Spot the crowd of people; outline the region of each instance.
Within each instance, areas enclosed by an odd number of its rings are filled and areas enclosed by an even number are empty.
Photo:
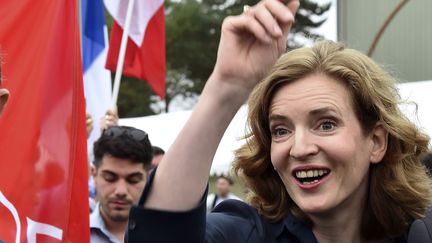
[[[222,26],[222,33],[215,67],[190,118],[167,153],[161,149],[152,145],[146,132],[131,127],[119,126],[117,111],[110,110],[101,120],[101,137],[95,142],[89,172],[91,204],[90,224],[91,242],[356,242],[432,242],[432,179],[424,164],[430,169],[430,138],[402,114],[398,107],[400,100],[395,86],[396,80],[369,57],[340,43],[329,41],[318,41],[311,47],[304,47],[286,52],[287,39],[300,1],[265,0],[245,9],[244,13],[226,18]],[[233,170],[236,176],[245,182],[249,192],[246,202],[230,193],[231,177],[221,175],[217,181],[217,192],[207,196],[210,166],[217,147],[228,125],[240,107],[247,99],[249,131],[243,146],[236,150]],[[0,74],[0,113],[7,102],[9,93],[1,87]],[[87,115],[87,132],[91,131],[93,119]]]

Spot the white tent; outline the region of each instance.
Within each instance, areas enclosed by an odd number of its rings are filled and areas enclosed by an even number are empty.
[[[140,129],[146,131],[149,135],[150,140],[152,144],[167,150],[173,142],[190,115],[192,111],[179,111],[176,112],[152,116],[133,118],[120,119],[120,125],[132,126]],[[413,121],[421,127],[427,133],[432,137],[432,112],[429,111],[429,106],[432,105],[432,81],[422,81],[420,82],[411,82],[398,85],[400,93],[403,99],[415,102],[418,106],[416,115],[416,109],[415,105],[403,105],[401,110]],[[211,171],[211,173],[226,173],[230,168],[231,161],[234,159],[233,151],[239,147],[243,142],[239,139],[245,134],[246,128],[246,117],[247,109],[244,105],[236,115],[224,135],[216,153]],[[205,130],[202,135],[205,136]],[[208,119],[212,119],[210,116]],[[198,153],[201,151],[195,151]]]
[[[431,109],[432,103],[432,80],[428,81],[423,81],[403,83],[398,85],[399,91],[402,99],[406,101],[410,101],[415,103],[407,104],[403,105],[401,109],[410,120],[414,122],[425,132],[432,137],[432,113]]]
[[[130,118],[120,119],[119,124],[138,128],[148,133],[152,145],[158,146],[167,151],[188,119],[192,111],[181,111],[164,114],[134,118]],[[221,174],[227,172],[234,157],[232,152],[242,144],[239,140],[245,133],[246,126],[245,124],[247,108],[244,105],[238,112],[225,133],[215,155],[213,165],[211,169],[211,173]],[[203,131],[203,136],[205,136],[205,131]],[[208,119],[212,119],[210,116]],[[201,151],[195,151],[198,153]]]

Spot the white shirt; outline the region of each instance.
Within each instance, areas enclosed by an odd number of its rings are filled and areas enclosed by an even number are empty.
[[[90,216],[90,242],[93,243],[120,243],[120,241],[107,229],[104,221],[100,213],[100,207],[99,203],[98,203],[93,211]]]
[[[215,196],[217,194],[213,193],[209,195],[208,194],[207,201],[207,213],[211,212],[213,209],[213,202],[215,207],[220,203],[225,200],[229,199],[233,199],[242,201],[242,199],[238,197],[234,194],[230,192],[226,197],[222,197],[218,195],[218,196],[215,203],[214,204]]]

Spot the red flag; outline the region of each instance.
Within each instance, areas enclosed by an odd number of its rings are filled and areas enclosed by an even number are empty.
[[[9,101],[0,119],[0,241],[8,242],[89,242],[89,222],[85,120],[78,24],[76,0],[19,0],[0,0],[0,46],[3,57],[2,73],[5,81],[2,85],[10,91]]]
[[[139,78],[147,81],[157,95],[164,99],[165,95],[165,22],[163,0],[147,0],[145,1],[135,1],[133,16],[131,22],[131,29],[128,40],[123,70],[123,75]],[[116,70],[121,40],[123,32],[124,19],[127,5],[127,1],[121,1],[108,0],[104,2],[109,11],[113,16],[114,22],[111,34],[106,67],[112,71]]]

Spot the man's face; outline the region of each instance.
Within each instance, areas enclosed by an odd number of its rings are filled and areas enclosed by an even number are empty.
[[[9,94],[8,90],[5,89],[1,89],[0,87],[0,114],[1,114],[6,103],[8,99],[9,95]]]
[[[107,154],[103,156],[100,166],[92,171],[94,178],[95,187],[97,192],[97,199],[99,200],[101,213],[105,221],[108,220],[116,222],[123,222],[128,220],[129,211],[132,205],[137,203],[142,192],[146,181],[146,172],[142,163],[134,163],[130,160],[117,158]]]
[[[218,194],[222,197],[226,197],[230,192],[230,188],[231,186],[228,180],[224,178],[218,178],[216,185],[217,190]]]

